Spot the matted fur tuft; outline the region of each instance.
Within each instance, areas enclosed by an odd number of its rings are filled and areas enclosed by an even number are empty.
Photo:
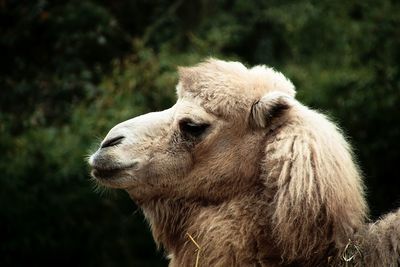
[[[314,254],[323,254],[328,252],[333,255],[343,247],[365,221],[367,210],[359,171],[352,158],[350,149],[339,130],[324,116],[308,109],[302,105],[296,104],[289,110],[290,119],[267,142],[263,170],[265,177],[265,185],[270,196],[270,209],[274,235],[285,259],[289,262],[296,261],[305,263],[309,260],[315,260]]]
[[[400,266],[400,210],[386,215],[374,223],[371,223],[365,226],[355,237],[359,242],[361,251],[363,257],[359,257],[358,261],[360,262],[359,266],[389,266],[391,267]]]

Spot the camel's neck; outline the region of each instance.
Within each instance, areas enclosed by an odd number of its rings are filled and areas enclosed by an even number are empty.
[[[150,223],[154,238],[158,244],[163,246],[173,256],[171,266],[189,266],[195,263],[197,255],[197,245],[200,246],[200,261],[208,266],[235,266],[280,261],[278,254],[271,239],[266,211],[265,204],[256,201],[257,197],[239,197],[223,203],[206,203],[185,201],[159,200],[149,202],[142,206],[146,217]]]
[[[188,203],[184,201],[176,200],[157,199],[148,202],[142,206],[143,211],[146,218],[149,221],[154,238],[158,246],[162,246],[168,250],[177,250],[185,241],[185,236],[192,222],[198,215],[202,209],[202,206],[198,203],[194,202],[192,203]]]

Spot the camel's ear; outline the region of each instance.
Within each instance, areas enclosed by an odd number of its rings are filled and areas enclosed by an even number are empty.
[[[293,97],[287,94],[282,92],[275,91],[265,94],[261,99],[257,101],[252,105],[250,117],[250,122],[252,126],[263,128],[267,127],[271,123],[273,119],[281,116],[285,112],[292,107],[295,101]]]

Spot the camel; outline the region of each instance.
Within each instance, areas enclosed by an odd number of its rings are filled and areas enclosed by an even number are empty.
[[[237,62],[228,62],[211,58],[195,66],[178,68],[179,80],[176,88],[178,100],[170,109],[146,114],[121,123],[112,128],[102,142],[99,149],[90,157],[91,174],[102,186],[124,189],[142,210],[150,226],[156,244],[164,249],[170,260],[169,266],[396,266],[400,264],[400,210],[391,213],[374,223],[368,222],[368,209],[365,198],[363,180],[350,147],[339,128],[324,115],[307,107],[295,99],[295,87],[284,75],[266,66],[247,67]]]

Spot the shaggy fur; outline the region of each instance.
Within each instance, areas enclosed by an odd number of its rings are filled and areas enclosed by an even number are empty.
[[[92,175],[104,185],[127,190],[133,200],[141,206],[150,225],[156,243],[164,248],[171,260],[170,266],[194,266],[198,257],[201,266],[398,266],[400,257],[400,211],[390,214],[373,224],[367,224],[367,210],[360,171],[354,162],[351,150],[339,129],[325,116],[304,106],[296,100],[294,86],[281,74],[263,65],[248,69],[239,63],[211,59],[196,66],[179,69],[180,81],[177,87],[178,103],[169,110],[133,119],[115,126],[107,136],[103,144],[118,135],[126,138],[117,144],[100,149],[91,157]],[[198,125],[203,127],[200,135],[185,132]]]

